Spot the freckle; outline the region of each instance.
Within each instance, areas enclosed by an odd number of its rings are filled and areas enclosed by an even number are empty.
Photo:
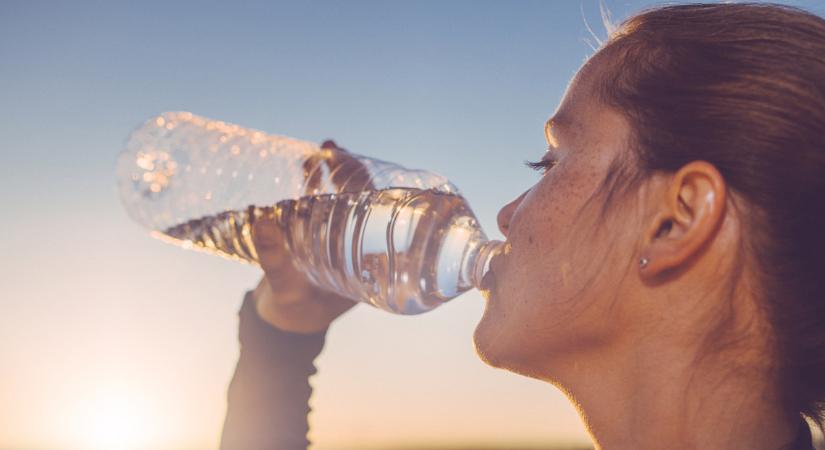
[[[528,236],[528,241],[531,245],[533,243],[533,239],[532,236]]]

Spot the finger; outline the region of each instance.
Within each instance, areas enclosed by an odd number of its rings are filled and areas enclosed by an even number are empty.
[[[285,237],[279,226],[272,219],[263,219],[256,222],[252,231],[252,238],[258,257],[258,261],[262,269],[266,272],[290,270],[294,270],[288,254]]]
[[[332,176],[332,182],[340,192],[350,191],[373,190],[373,185],[371,182],[371,174],[367,168],[356,158],[352,154],[339,152],[330,168]]]
[[[373,189],[370,172],[366,167],[345,149],[340,147],[331,139],[326,139],[321,145],[322,149],[330,150],[330,154],[325,156],[324,162],[327,166],[331,175],[330,179],[339,192]]]
[[[323,141],[322,145],[321,143],[321,148],[324,149],[335,150],[340,151],[345,153],[349,153],[350,152],[346,149],[337,145],[337,144],[334,140],[330,139]]]
[[[254,223],[252,230],[252,238],[253,242],[258,249],[280,248],[284,246],[285,239],[283,233],[274,219],[268,218],[261,218]]]

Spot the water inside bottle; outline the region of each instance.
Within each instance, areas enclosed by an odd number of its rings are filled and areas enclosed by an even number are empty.
[[[461,195],[433,190],[392,188],[380,190],[309,196],[279,202],[274,205],[251,205],[244,210],[226,211],[173,226],[156,236],[185,247],[198,249],[222,256],[255,264],[259,261],[252,239],[252,225],[261,218],[272,218],[283,228],[294,265],[322,288],[396,312],[411,314],[427,311],[471,288],[471,259],[486,238],[468,204]]]

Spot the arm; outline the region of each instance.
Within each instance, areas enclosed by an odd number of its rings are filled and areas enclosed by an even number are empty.
[[[312,391],[307,379],[316,372],[313,362],[323,348],[326,331],[332,321],[356,304],[351,300],[315,287],[304,275],[293,267],[283,235],[271,220],[259,220],[253,225],[252,238],[264,276],[255,290],[247,293],[239,314],[240,357],[228,391],[228,407],[221,440],[221,448],[230,450],[257,449],[291,450],[307,448],[309,401]],[[332,141],[324,142],[324,148],[337,148]],[[352,178],[343,171],[341,175],[344,180]],[[332,161],[331,165],[344,163]]]
[[[316,372],[313,362],[323,347],[326,330],[308,334],[283,331],[264,321],[257,313],[253,292],[248,292],[239,313],[240,328],[239,337],[241,345],[240,357],[228,391],[228,408],[221,441],[221,449],[306,449],[309,444],[307,439],[308,427],[307,415],[310,411],[308,403],[312,390],[307,378]]]

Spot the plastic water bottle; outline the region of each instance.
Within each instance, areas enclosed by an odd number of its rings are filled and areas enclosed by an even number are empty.
[[[314,143],[269,134],[183,112],[167,112],[149,120],[132,133],[116,167],[121,198],[131,217],[151,231],[153,236],[174,244],[254,264],[259,261],[250,234],[256,220],[271,219],[282,228],[294,265],[318,286],[395,313],[414,314],[427,311],[474,287],[479,287],[493,256],[502,250],[503,242],[488,240],[467,203],[455,187],[443,176],[349,153],[343,150],[321,148]]]

